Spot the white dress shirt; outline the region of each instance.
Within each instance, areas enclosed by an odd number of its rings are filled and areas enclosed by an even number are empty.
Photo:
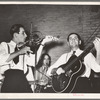
[[[11,40],[9,43],[3,42],[0,44],[0,79],[2,79],[3,78],[2,73],[3,75],[5,71],[9,69],[16,69],[23,70],[25,74],[27,71],[27,65],[32,66],[34,67],[35,65],[35,55],[31,54],[27,55],[20,55],[19,57],[19,61],[16,65],[12,59],[10,62],[6,62],[6,61],[9,57],[11,52],[12,53],[13,53],[15,49],[16,45],[16,43]],[[33,74],[30,66],[29,68],[29,72],[26,77],[28,80],[29,81],[33,81],[34,79]],[[8,48],[7,43],[9,46],[10,52],[8,52]]]
[[[86,77],[89,78],[91,71],[91,69],[95,71],[96,72],[100,72],[100,65],[96,62],[96,58],[94,57],[92,53],[88,53],[84,58],[83,64],[84,63],[86,70],[85,68],[85,72],[82,76],[82,77]],[[50,66],[47,72],[47,75],[50,76],[52,75],[51,72],[53,68],[57,68],[61,65],[65,64],[69,59],[71,56],[73,52],[74,51],[70,51],[72,52],[66,53],[62,55],[61,56],[52,66]],[[79,49],[77,49],[75,53],[76,56],[78,57],[83,51]]]

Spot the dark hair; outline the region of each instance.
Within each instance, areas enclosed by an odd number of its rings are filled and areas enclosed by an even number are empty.
[[[78,35],[80,34],[74,33],[70,33],[67,38],[68,42],[69,41],[69,37],[74,34],[77,35],[77,36],[79,40],[82,40],[80,36]]]
[[[43,54],[42,54],[40,59],[37,65],[37,69],[38,68],[42,67],[44,58],[46,55],[49,57],[49,67],[51,64],[51,58],[49,54],[45,53]]]
[[[77,35],[78,39],[82,42],[81,43],[79,46],[80,49],[84,49],[84,43],[79,34],[75,33],[70,33],[67,38],[67,41],[69,41],[69,37],[74,34]]]
[[[16,24],[12,25],[12,26],[10,30],[10,33],[13,38],[13,34],[16,33],[14,32],[19,33],[20,29],[20,27],[24,28],[24,26],[20,24]]]

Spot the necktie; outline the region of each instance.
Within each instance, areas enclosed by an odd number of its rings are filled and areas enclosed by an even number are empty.
[[[74,53],[77,51],[73,51],[72,56],[76,54]]]
[[[16,65],[19,61],[19,56],[16,56],[13,60]],[[15,48],[15,52],[18,51],[17,45]]]

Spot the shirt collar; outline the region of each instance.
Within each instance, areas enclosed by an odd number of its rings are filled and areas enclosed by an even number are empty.
[[[78,48],[75,53],[76,56],[79,56],[83,51]],[[73,54],[73,51],[71,49],[71,54]]]
[[[12,46],[16,47],[16,43],[15,42],[11,40],[10,43]]]

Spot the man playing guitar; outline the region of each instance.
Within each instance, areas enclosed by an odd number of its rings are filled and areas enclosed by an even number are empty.
[[[70,34],[69,34],[67,39],[68,41],[69,46],[71,50],[69,53],[65,53],[51,66],[50,67],[48,71],[47,72],[48,76],[53,76],[52,82],[53,88],[55,91],[56,92],[66,92],[70,93],[68,92],[79,93],[90,93],[92,92],[91,87],[90,81],[89,78],[91,73],[91,69],[96,72],[100,72],[100,58],[99,60],[100,56],[100,39],[98,38],[96,38],[92,44],[93,47],[93,44],[97,52],[96,55],[96,59],[93,55],[93,54],[88,52],[86,55],[86,52],[90,50],[88,48],[85,52],[84,54],[84,50],[83,52],[80,47],[81,47],[82,43],[80,36],[76,33],[72,33]],[[73,50],[74,52],[75,57],[76,56],[74,60],[72,56],[73,54]],[[80,56],[81,54],[83,57],[83,58]],[[75,62],[76,60],[76,64]],[[73,66],[70,66],[71,65]],[[62,75],[63,74],[65,75]],[[72,89],[69,89],[70,88]]]

